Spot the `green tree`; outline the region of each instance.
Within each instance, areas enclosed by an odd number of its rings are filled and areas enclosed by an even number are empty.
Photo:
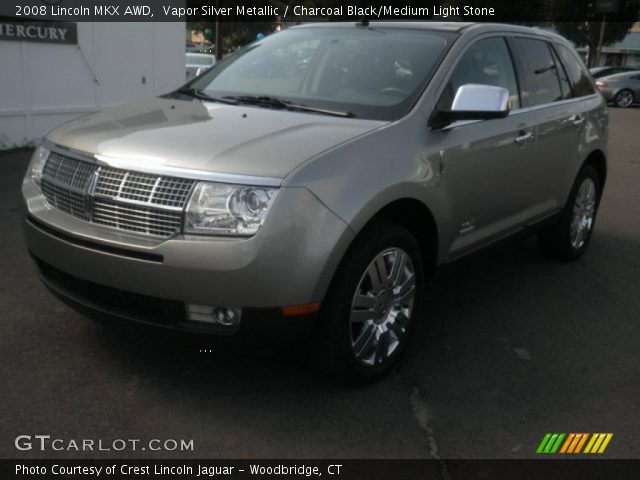
[[[590,67],[594,64],[602,28],[602,21],[605,20],[603,35],[603,47],[623,40],[631,27],[640,18],[640,0],[621,0],[622,8],[617,14],[607,14],[595,13],[594,0],[557,0],[557,18],[572,18],[576,12],[586,12],[585,20],[578,22],[554,22],[554,26],[557,31],[571,41],[578,47],[588,47],[589,54],[588,61]]]

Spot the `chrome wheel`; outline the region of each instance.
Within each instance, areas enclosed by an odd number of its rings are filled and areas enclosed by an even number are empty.
[[[632,92],[628,90],[623,90],[616,95],[615,100],[616,105],[620,107],[625,108],[630,107],[634,101],[634,97]]]
[[[416,286],[415,269],[410,256],[401,248],[389,248],[378,254],[368,266],[361,278],[353,298],[350,317],[350,330],[352,350],[359,363],[370,366],[380,364],[390,357],[400,344],[407,332],[414,305]]]
[[[580,249],[586,242],[592,230],[594,221],[596,206],[596,186],[592,178],[586,178],[582,183],[578,189],[574,203],[572,219],[570,227],[570,234],[571,244],[574,249]]]

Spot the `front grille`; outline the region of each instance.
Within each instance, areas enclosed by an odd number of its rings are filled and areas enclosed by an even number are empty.
[[[188,179],[163,176],[108,167],[68,157],[52,151],[44,167],[41,185],[44,196],[50,205],[68,214],[89,222],[122,230],[153,236],[168,237],[179,232],[181,227],[184,209],[195,181]]]
[[[93,203],[92,218],[94,223],[113,227],[118,229],[158,236],[169,236],[180,230],[182,219],[182,212],[166,211],[140,206],[131,206],[109,200],[100,200],[96,198]]]
[[[101,168],[95,191],[95,195],[102,195],[118,199],[129,200],[157,205],[182,208],[185,204],[193,183],[192,180],[154,175],[110,168]]]
[[[49,204],[64,212],[85,220],[90,219],[86,197],[86,193],[90,180],[97,169],[97,165],[62,156],[52,151],[44,167],[41,186],[43,193]]]

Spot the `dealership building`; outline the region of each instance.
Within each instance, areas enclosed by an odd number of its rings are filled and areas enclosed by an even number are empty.
[[[98,109],[165,93],[184,83],[185,73],[184,40],[185,22],[130,22],[114,23],[88,22],[74,23],[0,22],[0,150],[24,145],[41,136],[52,127]]]
[[[632,31],[621,41],[611,45],[602,48],[600,63],[601,65],[638,67],[640,70],[640,27],[637,31]]]

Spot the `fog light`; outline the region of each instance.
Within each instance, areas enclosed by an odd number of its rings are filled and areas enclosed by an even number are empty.
[[[241,320],[242,312],[242,308],[226,307],[191,304],[186,304],[186,308],[187,318],[192,321],[204,322],[231,328],[238,326]]]

